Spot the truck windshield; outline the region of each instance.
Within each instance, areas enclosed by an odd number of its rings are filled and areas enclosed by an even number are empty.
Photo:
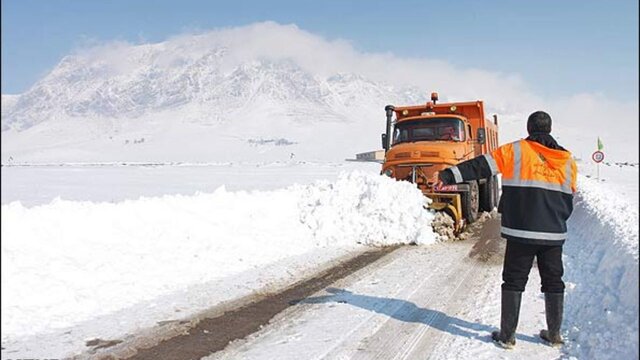
[[[394,144],[404,142],[427,141],[465,141],[464,123],[460,120],[456,118],[431,118],[433,119],[416,120],[408,121],[400,123],[395,126],[393,141]]]

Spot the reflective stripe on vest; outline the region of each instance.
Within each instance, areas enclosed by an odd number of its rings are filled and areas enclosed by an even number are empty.
[[[525,187],[540,188],[548,190],[563,192],[567,194],[573,194],[573,192],[570,185],[564,184],[558,184],[550,183],[542,181],[534,180],[522,180],[514,181],[516,180],[507,179],[502,181],[503,186]]]
[[[513,156],[514,160],[513,177],[514,178],[510,180],[516,181],[520,181],[521,167],[522,158],[521,153],[521,141],[518,141],[513,143]]]
[[[493,175],[495,175],[499,172],[498,169],[497,165],[494,158],[489,154],[484,154],[485,159],[487,162],[491,171],[492,176]]]
[[[454,176],[456,183],[461,183],[463,182],[463,178],[460,171],[457,167],[458,166],[454,166],[450,168],[450,169]]]
[[[529,239],[552,240],[559,241],[567,239],[567,233],[558,233],[540,232],[514,229],[503,226],[501,228],[501,232],[506,235],[523,238]]]
[[[573,192],[571,187],[572,179],[572,161],[571,159],[567,161],[565,168],[565,181],[563,185],[563,189],[568,189],[572,194]],[[563,192],[567,192],[565,191],[563,190]]]

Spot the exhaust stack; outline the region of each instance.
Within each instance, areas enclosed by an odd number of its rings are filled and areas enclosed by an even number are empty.
[[[394,111],[395,107],[392,105],[388,105],[385,107],[386,117],[386,130],[385,135],[383,141],[383,147],[386,153],[390,147],[391,135],[391,128],[392,118]]]

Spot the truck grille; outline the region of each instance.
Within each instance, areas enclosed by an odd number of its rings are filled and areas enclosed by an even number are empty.
[[[410,158],[411,156],[410,152],[400,152],[402,153],[397,153],[395,156],[396,159],[406,158]]]

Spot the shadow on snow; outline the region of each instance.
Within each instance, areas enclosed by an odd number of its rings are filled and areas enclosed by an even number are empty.
[[[298,304],[346,303],[405,322],[414,323],[421,323],[447,333],[458,336],[479,340],[483,342],[492,343],[490,333],[498,329],[494,327],[450,316],[440,311],[417,307],[414,303],[405,300],[356,294],[344,289],[328,288],[327,291],[333,295],[312,297],[292,302]],[[542,342],[537,337],[520,334],[516,334],[516,339],[536,343]]]

